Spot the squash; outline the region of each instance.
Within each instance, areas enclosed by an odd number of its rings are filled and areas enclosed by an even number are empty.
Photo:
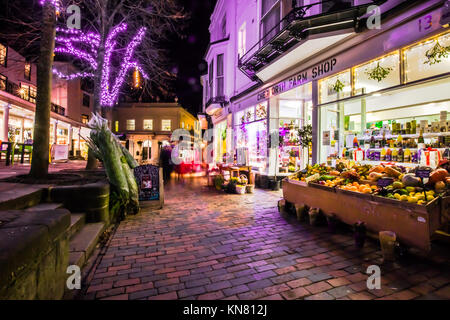
[[[376,166],[369,170],[371,171],[368,172],[373,173],[371,172],[381,173],[385,171],[385,167],[380,165],[379,165],[377,166]]]
[[[372,181],[378,181],[383,175],[383,174],[375,172],[373,172],[369,174],[369,179]]]
[[[447,170],[440,168],[438,169],[437,169],[431,173],[429,180],[430,183],[434,184],[440,181],[444,181],[448,175],[448,174]]]
[[[444,191],[446,187],[445,183],[442,181],[438,181],[437,183],[436,181],[435,187],[435,191],[438,193],[440,193]]]
[[[392,177],[398,178],[401,174],[401,172],[396,170],[391,167],[385,167],[385,169],[384,169],[387,174]]]

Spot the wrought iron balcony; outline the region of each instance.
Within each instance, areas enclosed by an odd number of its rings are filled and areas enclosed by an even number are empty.
[[[225,96],[216,96],[218,97],[213,97],[208,100],[205,105],[206,109],[207,108],[212,104],[228,104],[228,102]]]
[[[296,5],[297,1],[293,0],[293,9],[281,20],[279,24],[267,32],[265,36],[249,50],[246,54],[239,58],[238,62],[238,66],[241,71],[253,81],[261,81],[257,75],[258,71],[300,43],[306,42],[311,36],[318,37],[351,29],[357,32],[359,19],[367,13],[367,8],[372,5],[380,5],[388,0],[379,0],[369,1],[365,4],[354,6],[349,3],[342,2],[340,7],[336,1],[329,0],[319,1],[312,4],[301,6]],[[307,15],[311,9],[324,4],[333,5],[330,9],[319,14]],[[270,38],[273,34],[274,30],[280,30],[278,33]]]

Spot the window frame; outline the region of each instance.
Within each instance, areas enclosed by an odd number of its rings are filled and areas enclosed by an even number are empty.
[[[262,0],[260,6],[261,13],[260,20],[260,24],[259,29],[260,35],[259,39],[262,40],[262,45],[266,44],[270,39],[271,38],[266,38],[266,35],[270,33],[268,32],[264,33],[264,29],[263,24],[264,26],[264,20],[273,10],[277,7],[278,7],[279,19],[279,23],[281,22],[282,18],[283,7],[282,6],[283,1],[281,0],[276,0],[276,2],[268,9],[266,13],[263,13],[263,1],[265,0]],[[281,29],[280,25],[279,24],[280,29],[276,32],[278,33]]]
[[[136,123],[135,119],[126,119],[126,130],[129,131],[135,131],[136,129]],[[132,125],[131,124],[132,122]],[[132,127],[132,130],[131,128]]]
[[[143,119],[143,130],[150,131],[154,130],[153,129],[153,119]],[[151,128],[146,128],[146,121],[150,121],[151,125]]]
[[[238,31],[238,57],[241,58],[246,54],[246,21],[244,21]]]
[[[226,13],[225,13],[221,20],[220,27],[221,39],[222,39],[226,38],[227,34],[227,18]]]
[[[0,43],[0,58],[2,57],[1,54],[3,47],[5,52],[4,57],[4,61],[5,62],[1,63],[1,58],[0,61],[0,66],[2,66],[6,68],[7,67],[8,47],[9,46],[6,46]]]
[[[83,92],[82,101],[82,105],[85,107],[90,108],[90,106],[91,96],[85,92]],[[88,97],[88,105],[85,104],[86,100],[85,102],[85,97]]]
[[[1,88],[0,86],[0,90],[5,91],[7,90],[8,77],[2,74],[0,74],[0,83],[3,82],[4,84],[4,88]]]
[[[169,131],[169,133],[172,129],[171,123],[172,125],[171,119],[161,119],[161,131]],[[169,130],[165,130],[164,120],[165,121],[169,121]]]
[[[85,114],[81,114],[81,121],[83,124],[87,124],[89,121],[89,115]]]
[[[223,53],[216,55],[216,97],[224,96],[224,92],[225,90],[224,86],[225,86],[224,76],[224,72],[225,66],[224,67],[225,62],[224,55]],[[223,91],[219,92],[220,85],[219,87],[219,85],[219,81],[223,82],[222,83],[221,90]],[[220,67],[219,61],[221,61],[221,70],[219,70],[219,65]],[[221,71],[221,74],[219,74],[219,71]]]
[[[29,81],[31,81],[32,66],[31,62],[25,61],[24,68],[24,79],[25,79]],[[27,73],[27,66],[29,66],[29,70],[27,75]]]
[[[208,98],[213,98],[214,96],[214,85],[213,87],[214,79],[214,60],[215,59],[211,60],[209,67],[208,75],[208,79],[209,91],[210,97]]]

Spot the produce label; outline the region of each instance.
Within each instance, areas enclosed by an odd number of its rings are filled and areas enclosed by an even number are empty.
[[[380,187],[386,187],[392,184],[395,181],[391,178],[380,178],[377,182],[377,186]]]
[[[416,177],[425,178],[429,178],[431,171],[432,170],[426,169],[420,169],[416,170]]]

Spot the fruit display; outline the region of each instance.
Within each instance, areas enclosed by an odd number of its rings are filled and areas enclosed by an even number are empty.
[[[425,205],[433,200],[440,195],[450,190],[450,176],[448,170],[448,161],[444,160],[435,171],[428,167],[420,166],[407,170],[405,167],[392,165],[359,165],[352,162],[338,162],[335,168],[322,164],[316,164],[294,174],[288,179],[303,181],[307,183],[319,184],[331,188],[337,188],[348,191],[373,195],[420,205]],[[421,178],[416,175],[421,171],[429,172],[429,178],[425,178],[423,182]]]

